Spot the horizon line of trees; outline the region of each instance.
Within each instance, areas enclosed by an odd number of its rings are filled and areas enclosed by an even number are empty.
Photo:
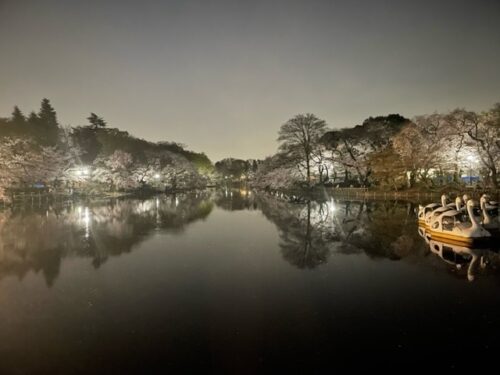
[[[252,184],[258,188],[269,189],[311,188],[316,185],[377,187],[397,190],[419,186],[427,188],[448,184],[463,184],[474,170],[481,178],[483,185],[498,188],[498,176],[500,165],[500,102],[490,109],[479,113],[460,108],[445,113],[417,116],[411,120],[398,114],[370,117],[355,127],[331,130],[327,128],[326,122],[311,114],[299,114],[282,125],[278,134],[279,147],[278,152],[259,163]]]
[[[188,150],[183,145],[173,142],[152,142],[132,136],[128,132],[108,127],[106,121],[95,113],[91,113],[85,125],[62,127],[58,120],[56,111],[48,99],[44,98],[38,112],[32,111],[26,117],[17,105],[10,117],[0,119],[0,198],[5,199],[7,191],[15,189],[27,190],[35,188],[72,191],[77,188],[89,192],[130,190],[149,188],[159,190],[173,190],[205,186],[213,168],[212,161],[203,153],[199,153]]]
[[[326,122],[312,114],[299,114],[282,125],[278,133],[279,146],[277,153],[263,160],[226,158],[213,164],[205,154],[186,150],[184,145],[173,142],[152,142],[134,137],[125,131],[108,127],[106,121],[96,113],[90,113],[85,125],[62,127],[58,121],[56,112],[48,99],[43,99],[38,113],[33,111],[26,117],[16,105],[10,117],[0,119],[0,198],[10,189],[27,189],[44,187],[52,190],[77,188],[92,191],[113,191],[152,188],[158,190],[172,190],[203,187],[215,180],[222,184],[238,182],[264,189],[310,188],[317,185],[342,186],[357,186],[399,189],[421,186],[427,188],[449,183],[462,184],[472,170],[481,175],[483,185],[498,188],[498,173],[500,166],[500,102],[490,109],[479,113],[460,108],[445,113],[417,116],[410,120],[398,114],[370,117],[361,124],[350,128],[329,130]]]

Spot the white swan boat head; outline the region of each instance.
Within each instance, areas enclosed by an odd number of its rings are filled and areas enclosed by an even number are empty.
[[[459,204],[459,198],[456,199],[454,203],[447,203],[448,196],[446,194],[442,194],[441,199],[441,205],[434,203],[428,205],[424,207],[419,206],[419,211],[418,218],[419,222],[425,223],[427,226],[431,223],[433,219],[444,212],[453,209],[461,208],[458,206],[461,205],[461,198]]]
[[[447,206],[445,207],[439,207],[434,210],[426,215],[424,221],[426,225],[432,225],[433,222],[440,216],[444,213],[450,211],[457,211],[452,208]]]
[[[498,220],[498,208],[494,206],[489,205],[488,202],[487,196],[483,195],[480,199],[480,206],[482,214],[482,220],[481,224],[487,229],[499,229],[500,223]]]
[[[467,204],[468,199],[469,201],[469,196],[466,194],[464,194],[462,198],[464,204]]]
[[[419,205],[418,218],[419,221],[421,222],[425,222],[425,216],[429,213],[442,206],[436,203],[432,203],[425,206]]]

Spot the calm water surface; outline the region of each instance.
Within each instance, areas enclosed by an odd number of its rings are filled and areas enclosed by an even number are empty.
[[[460,368],[466,359],[481,363],[498,353],[500,325],[500,258],[496,250],[465,249],[427,241],[418,234],[413,204],[392,201],[380,202],[344,201],[328,198],[307,204],[290,204],[269,195],[258,195],[246,191],[220,192],[213,191],[141,200],[135,199],[72,203],[57,206],[29,205],[0,212],[0,373],[146,373],[153,368],[197,368],[249,374],[269,367],[333,371],[341,365],[364,364],[390,366],[402,362],[420,364],[436,359],[445,367]]]

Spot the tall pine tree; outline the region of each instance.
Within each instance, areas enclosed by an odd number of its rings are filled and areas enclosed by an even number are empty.
[[[103,118],[96,115],[95,113],[91,113],[89,117],[86,119],[89,121],[91,128],[96,129],[100,128],[104,128],[106,125],[106,123]]]
[[[40,143],[48,145],[53,145],[57,144],[59,135],[59,126],[57,120],[57,116],[56,112],[50,103],[48,99],[44,98],[41,103],[41,107],[37,117],[37,125],[38,130],[39,138]]]
[[[22,126],[26,124],[26,119],[24,115],[17,105],[15,106],[12,113],[11,117],[11,121],[14,125],[15,126]]]
[[[48,127],[58,127],[57,117],[56,112],[50,103],[49,99],[44,98],[41,103],[41,107],[38,116],[40,118],[41,122],[42,123]]]
[[[38,119],[38,115],[33,111],[31,111],[28,116],[28,122],[33,123],[33,124],[37,123]]]

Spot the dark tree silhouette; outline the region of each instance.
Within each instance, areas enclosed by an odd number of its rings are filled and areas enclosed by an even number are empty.
[[[43,98],[41,103],[41,107],[38,116],[41,122],[48,126],[57,127],[58,125],[57,119],[57,115],[55,110],[50,103],[50,102],[47,98]]]
[[[26,118],[18,106],[15,106],[12,113],[11,117],[11,121],[14,125],[15,126],[22,126],[26,124]]]
[[[28,116],[28,117],[27,121],[32,124],[33,124],[37,123],[39,119],[37,114],[33,111],[32,110]]]
[[[90,125],[93,129],[102,128],[106,127],[106,123],[102,117],[100,117],[94,113],[91,113],[89,117],[86,119],[89,121]]]
[[[44,98],[41,103],[41,107],[36,119],[30,115],[30,118],[34,120],[35,124],[35,131],[38,136],[37,138],[41,144],[49,145],[53,145],[57,144],[59,135],[59,126],[57,120],[57,116],[56,112],[50,103],[48,99]]]
[[[97,137],[95,130],[87,126],[81,126],[73,129],[71,134],[74,142],[80,148],[81,152],[81,161],[86,164],[91,164],[95,160],[102,148],[102,146]]]
[[[244,160],[232,158],[225,158],[215,163],[215,170],[223,176],[225,177],[239,179],[243,175],[247,173],[249,169],[249,163]]]

